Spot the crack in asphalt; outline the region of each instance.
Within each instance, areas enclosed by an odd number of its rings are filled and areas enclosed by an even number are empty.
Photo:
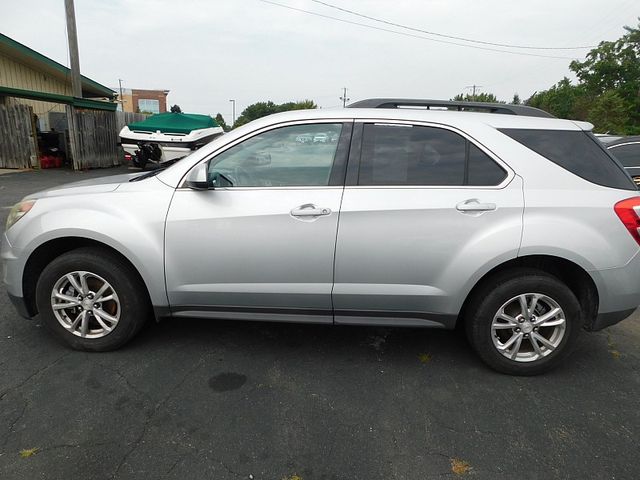
[[[191,369],[187,371],[183,378],[174,386],[164,398],[157,403],[143,424],[142,429],[140,433],[127,453],[123,457],[117,466],[114,472],[110,478],[115,479],[121,469],[131,455],[137,450],[145,436],[152,420],[162,407],[174,393],[177,390],[184,384],[193,373],[203,365],[203,359],[201,358],[199,362]]]
[[[63,359],[73,352],[66,352],[66,353],[57,358],[54,362],[48,364],[37,370],[28,376],[21,382],[14,386],[10,387],[0,394],[0,402],[9,394],[21,388],[38,375],[53,367]],[[24,398],[24,403],[20,412],[16,418],[12,422],[7,430],[6,434],[3,437],[2,446],[3,450],[9,442],[10,436],[18,422],[23,418],[30,403],[29,398]]]
[[[127,387],[137,394],[138,396],[143,398],[149,401],[152,401],[152,398],[146,393],[140,390],[132,383],[130,381],[127,376],[122,373],[119,369],[111,365],[106,365],[100,362],[95,363],[100,366],[106,370],[112,371],[117,376],[125,383]]]
[[[3,450],[9,441],[10,435],[13,431],[16,424],[23,418],[27,408],[30,403],[29,400],[25,399],[22,409],[18,415],[11,424],[7,430],[7,432],[3,440],[2,445]]]
[[[165,473],[165,476],[168,476],[177,466],[179,464],[183,461],[183,458],[178,458],[172,465]]]
[[[22,387],[26,384],[33,378],[53,367],[63,359],[75,352],[67,352],[59,357],[54,361],[40,368],[31,374],[22,381],[16,385],[7,388],[4,392],[0,393],[0,400],[3,400],[5,396],[11,392],[16,390]]]

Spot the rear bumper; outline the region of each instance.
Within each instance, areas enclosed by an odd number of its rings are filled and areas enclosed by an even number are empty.
[[[611,312],[598,314],[591,324],[586,326],[587,330],[592,331],[598,331],[603,329],[607,327],[618,323],[632,315],[637,309],[632,307],[631,309],[615,312]]]
[[[636,254],[625,266],[616,268],[589,272],[597,287],[599,298],[598,315],[585,326],[589,330],[600,330],[628,318],[640,305],[640,254]]]

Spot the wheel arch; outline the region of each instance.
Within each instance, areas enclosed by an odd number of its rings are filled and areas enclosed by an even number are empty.
[[[144,294],[150,305],[152,304],[151,297],[148,286],[138,269],[128,258],[119,251],[113,247],[97,240],[83,237],[60,237],[46,241],[38,246],[31,254],[26,261],[22,277],[22,284],[23,296],[27,311],[30,316],[35,316],[38,312],[36,304],[36,288],[38,280],[43,270],[52,260],[65,253],[81,248],[91,248],[108,252],[118,257],[126,263],[144,287]]]
[[[498,265],[483,275],[475,284],[464,301],[458,317],[458,325],[463,324],[466,316],[466,309],[473,297],[489,280],[495,276],[511,270],[531,268],[539,270],[557,278],[567,285],[579,301],[584,316],[585,326],[589,325],[597,315],[599,302],[599,296],[597,287],[593,279],[583,267],[569,260],[559,257],[548,255],[529,255],[512,259]]]

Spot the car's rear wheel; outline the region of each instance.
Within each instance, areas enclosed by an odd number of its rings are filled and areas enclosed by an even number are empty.
[[[518,375],[536,375],[547,371],[559,365],[572,350],[584,322],[579,302],[573,292],[557,278],[537,270],[519,270],[497,276],[476,292],[466,308],[465,323],[468,339],[481,358],[491,367],[500,372]]]
[[[75,349],[90,351],[106,351],[118,348],[131,339],[140,329],[150,313],[145,287],[130,266],[119,257],[105,250],[83,248],[65,253],[46,266],[39,279],[36,292],[37,306],[44,325],[60,340]]]

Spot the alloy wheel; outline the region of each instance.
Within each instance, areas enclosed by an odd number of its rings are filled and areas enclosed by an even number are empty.
[[[51,306],[55,317],[62,326],[71,333],[82,338],[101,338],[112,332],[119,322],[121,310],[120,301],[116,292],[106,280],[98,275],[87,271],[74,271],[64,275],[54,284],[51,294]]]
[[[503,304],[493,318],[491,325],[491,334],[494,346],[502,355],[516,362],[533,362],[549,355],[560,345],[565,335],[567,322],[564,312],[558,303],[549,296],[538,293],[525,293],[514,297]]]

